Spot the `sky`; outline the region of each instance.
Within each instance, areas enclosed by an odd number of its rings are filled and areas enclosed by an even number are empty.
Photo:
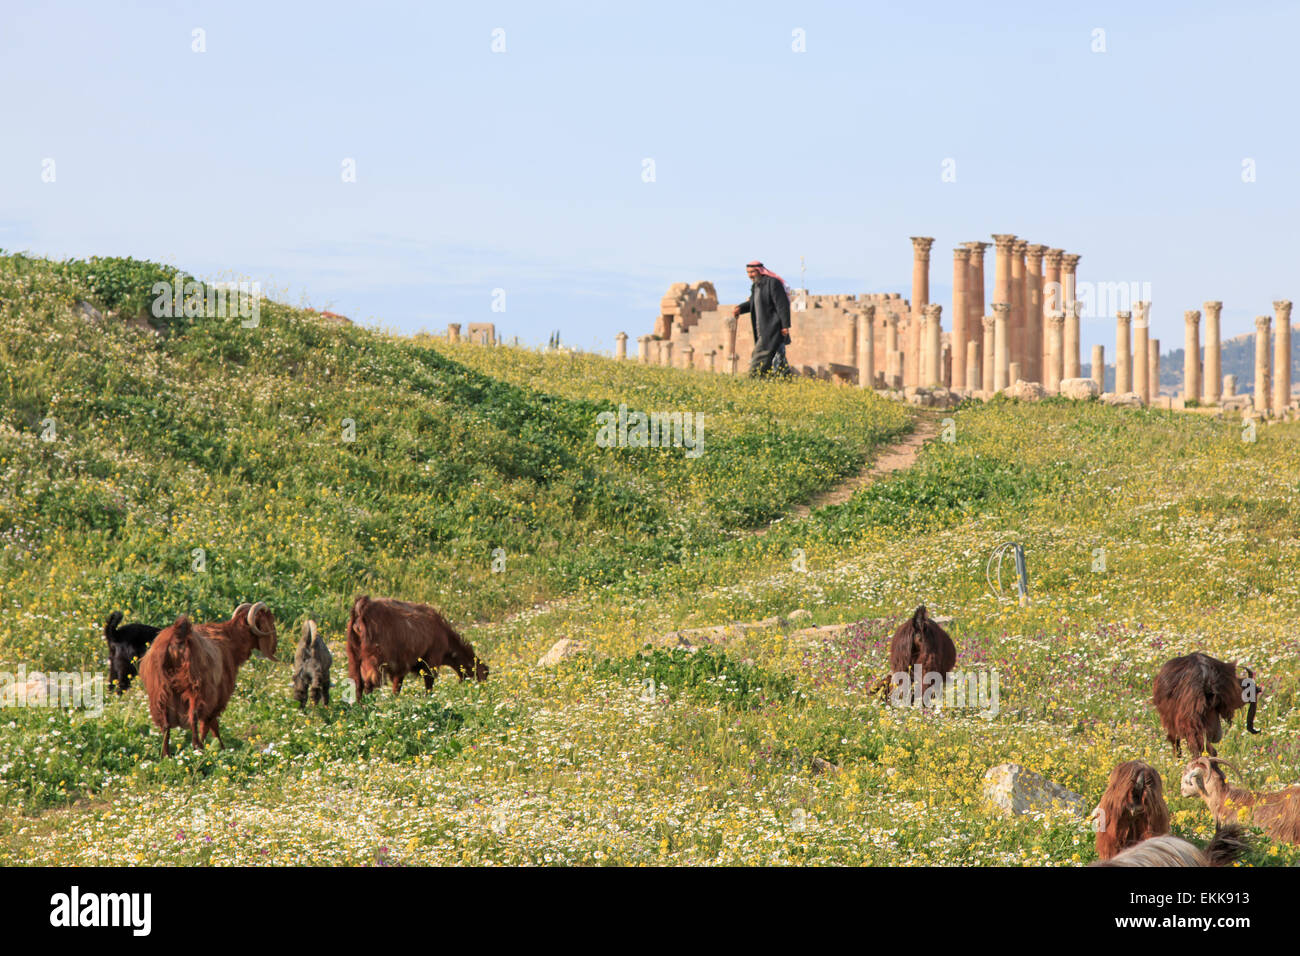
[[[743,264],[754,258],[815,293],[897,292],[911,297],[912,235],[935,236],[930,293],[949,329],[953,246],[1004,232],[1080,254],[1079,282],[1148,284],[1153,332],[1165,350],[1182,346],[1184,310],[1222,299],[1224,337],[1250,332],[1275,299],[1300,298],[1300,126],[1296,125],[1294,48],[1300,3],[675,3],[70,3],[3,0],[0,20],[0,248],[53,257],[125,255],[167,262],[201,277],[256,279],[273,296],[400,332],[442,331],[449,322],[495,322],[500,336],[540,345],[556,330],[575,347],[612,351],[615,333],[648,334],[670,283],[711,279],[726,303],[748,294]],[[1083,359],[1097,341],[1114,351],[1114,316],[1084,317]]]

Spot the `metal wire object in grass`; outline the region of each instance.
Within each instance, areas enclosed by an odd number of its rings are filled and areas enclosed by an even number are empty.
[[[999,601],[1009,601],[1013,599],[1005,594],[1001,576],[1001,570],[1004,559],[1009,555],[1013,558],[1017,579],[1018,601],[1021,606],[1027,606],[1029,602],[1027,568],[1023,546],[1017,542],[1008,542],[994,548],[986,565],[986,580],[991,594]]]

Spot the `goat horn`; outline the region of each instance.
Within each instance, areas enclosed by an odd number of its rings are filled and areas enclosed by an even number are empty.
[[[243,602],[236,607],[232,613],[232,620],[239,615],[241,611],[245,611],[252,606],[249,602]]]
[[[268,610],[265,604],[259,601],[249,607],[247,619],[250,630],[256,637],[263,637],[267,636],[267,632],[258,628],[255,622],[258,612]]]
[[[1206,763],[1218,763],[1227,766],[1233,770],[1235,774],[1244,779],[1244,775],[1240,769],[1233,763],[1223,758],[1213,757],[1205,757]]]

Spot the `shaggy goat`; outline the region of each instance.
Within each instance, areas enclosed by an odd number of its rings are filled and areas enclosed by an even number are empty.
[[[141,623],[132,623],[119,627],[123,614],[119,611],[113,611],[105,622],[104,633],[109,649],[110,684],[118,695],[130,688],[131,680],[138,673],[137,664],[161,629],[153,626]]]
[[[1235,824],[1218,829],[1205,850],[1182,838],[1168,834],[1149,838],[1122,851],[1113,857],[1091,863],[1090,867],[1219,867],[1228,865],[1248,851],[1250,846],[1245,829]]]
[[[427,692],[432,690],[437,668],[444,665],[454,668],[462,681],[471,673],[480,682],[488,678],[488,665],[478,658],[473,649],[434,608],[428,605],[363,595],[356,598],[351,611],[346,640],[349,674],[359,697],[376,688],[385,671],[391,680],[394,694],[398,694],[405,676],[412,671],[423,674]]]
[[[1161,777],[1155,769],[1143,761],[1134,760],[1118,764],[1110,773],[1106,789],[1097,808],[1099,827],[1096,834],[1096,848],[1100,859],[1107,860],[1129,847],[1149,838],[1162,836],[1170,832],[1168,807],[1163,796]]]
[[[955,665],[956,651],[954,643],[945,630],[928,616],[925,605],[917,607],[912,617],[902,623],[891,638],[889,660],[893,681],[887,676],[881,683],[881,688],[887,695],[892,682],[898,680],[900,675],[907,675],[915,700],[922,700],[923,685],[929,674],[938,674],[942,682]]]
[[[318,636],[316,622],[309,620],[304,622],[300,641],[296,651],[293,666],[293,695],[300,705],[300,709],[304,708],[309,695],[314,704],[330,704],[330,678],[329,671],[332,661],[332,656],[324,639]]]
[[[1238,678],[1236,662],[1223,662],[1199,652],[1169,660],[1162,667],[1154,680],[1153,701],[1176,756],[1181,758],[1181,740],[1186,740],[1192,753],[1196,755],[1207,752],[1212,756],[1217,755],[1213,745],[1221,740],[1223,730],[1221,720],[1231,723],[1234,712],[1247,704],[1247,730],[1252,734],[1258,733],[1254,726],[1258,690],[1251,669],[1243,666],[1246,678]]]
[[[151,718],[163,733],[162,756],[169,756],[169,729],[190,727],[193,746],[201,748],[209,731],[215,735],[221,747],[225,746],[220,734],[218,721],[233,691],[238,670],[255,648],[273,661],[277,642],[274,617],[264,603],[237,606],[229,621],[194,626],[187,615],[180,616],[173,625],[162,631],[141,661],[140,672],[147,691]]]
[[[1264,830],[1273,840],[1300,845],[1300,786],[1293,786],[1277,792],[1262,794],[1229,785],[1219,764],[1225,764],[1240,773],[1234,765],[1220,758],[1202,756],[1188,763],[1181,779],[1181,791],[1184,796],[1201,795],[1217,824],[1247,820]]]

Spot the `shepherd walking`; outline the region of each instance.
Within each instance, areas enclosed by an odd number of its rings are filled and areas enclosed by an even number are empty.
[[[773,371],[783,375],[790,375],[790,367],[785,358],[785,348],[789,341],[791,320],[789,297],[783,279],[758,261],[747,263],[746,270],[752,282],[751,294],[748,300],[735,306],[732,315],[750,314],[755,343],[749,366],[750,376],[760,376]]]

